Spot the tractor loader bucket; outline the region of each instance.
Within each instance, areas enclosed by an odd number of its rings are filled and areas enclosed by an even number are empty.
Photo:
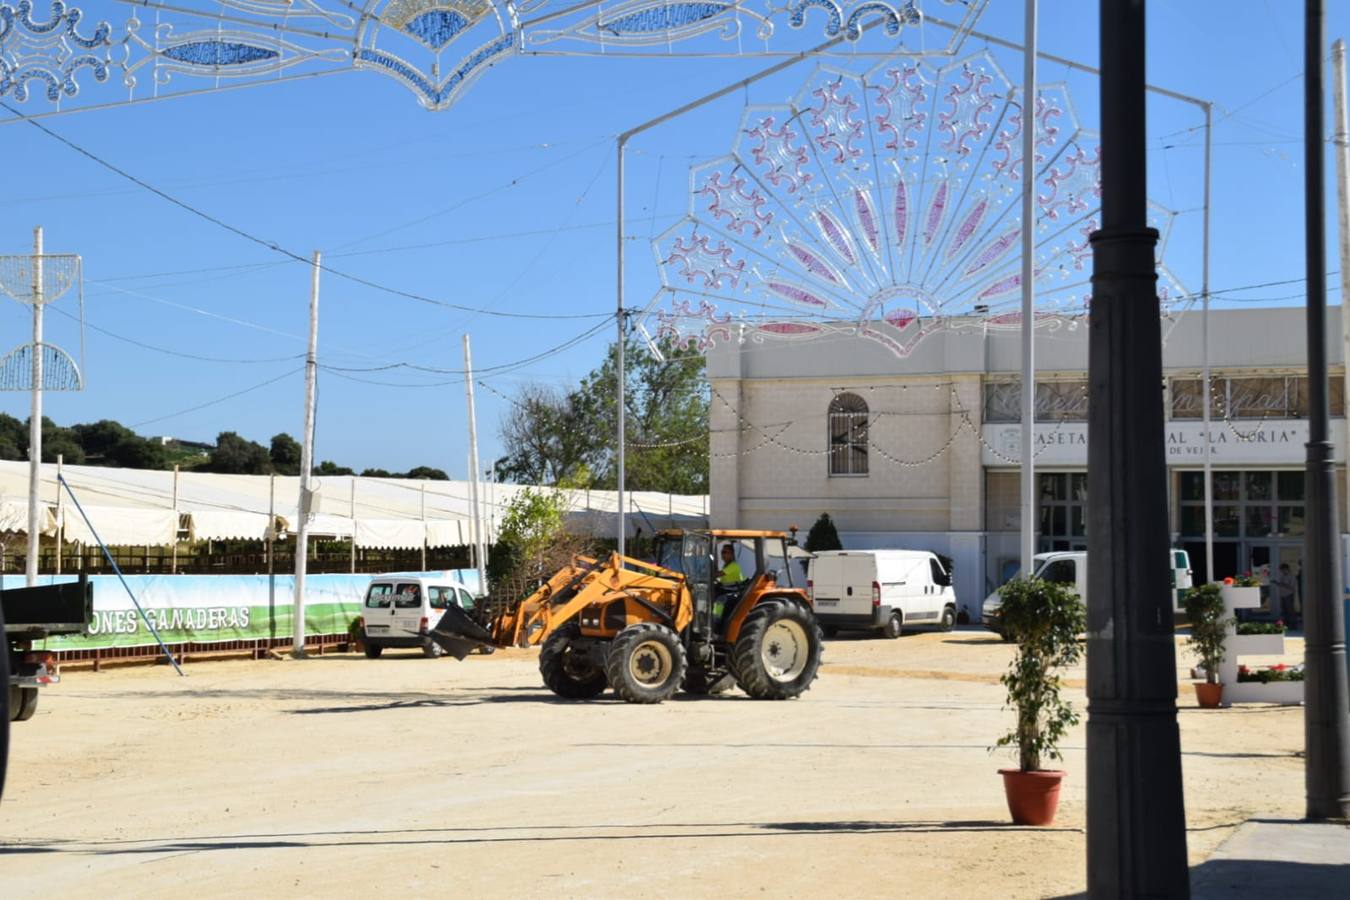
[[[461,660],[475,649],[485,645],[492,646],[492,634],[474,621],[458,606],[450,606],[428,636],[438,645],[457,659]]]

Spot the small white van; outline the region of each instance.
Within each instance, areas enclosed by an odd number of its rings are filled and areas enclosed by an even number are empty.
[[[1033,558],[1033,571],[1034,577],[1071,586],[1086,605],[1088,593],[1087,572],[1088,555],[1085,551],[1038,553]],[[1167,562],[1171,569],[1173,612],[1179,612],[1181,594],[1192,587],[1193,577],[1188,552],[1184,550],[1170,549]],[[999,611],[1003,602],[997,589],[984,602],[982,608],[982,621],[991,630],[1002,634],[999,624]]]
[[[366,593],[362,618],[365,654],[369,658],[378,658],[386,648],[420,649],[427,658],[438,658],[444,650],[427,636],[451,604],[466,610],[473,609],[474,597],[464,585],[446,577],[400,576],[375,576],[371,581]]]
[[[807,583],[818,619],[828,637],[846,629],[877,629],[889,638],[898,638],[905,628],[924,625],[950,630],[956,623],[956,603],[951,574],[936,554],[926,551],[902,550],[819,551],[809,562]]]

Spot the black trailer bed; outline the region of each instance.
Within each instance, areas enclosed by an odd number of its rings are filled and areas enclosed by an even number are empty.
[[[37,639],[52,635],[84,633],[93,615],[92,586],[83,574],[78,581],[42,586],[17,588],[0,591],[6,634],[9,639]]]

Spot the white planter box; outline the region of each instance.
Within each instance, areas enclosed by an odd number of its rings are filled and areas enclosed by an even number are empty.
[[[1224,685],[1224,703],[1247,703],[1258,702],[1282,704],[1301,704],[1304,699],[1304,683],[1287,681],[1264,684],[1257,682],[1244,682]]]
[[[1280,656],[1284,654],[1284,634],[1254,635],[1235,635],[1228,637],[1226,649],[1227,655],[1236,657],[1261,655],[1266,656]]]
[[[1261,598],[1260,587],[1241,587],[1225,585],[1220,589],[1226,608],[1230,611],[1240,609],[1252,609],[1261,607]]]

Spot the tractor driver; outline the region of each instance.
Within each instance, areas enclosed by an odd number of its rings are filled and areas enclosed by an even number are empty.
[[[717,573],[720,588],[726,589],[734,586],[745,580],[742,570],[735,558],[735,552],[732,544],[728,543],[721,548],[721,558],[724,566]]]

